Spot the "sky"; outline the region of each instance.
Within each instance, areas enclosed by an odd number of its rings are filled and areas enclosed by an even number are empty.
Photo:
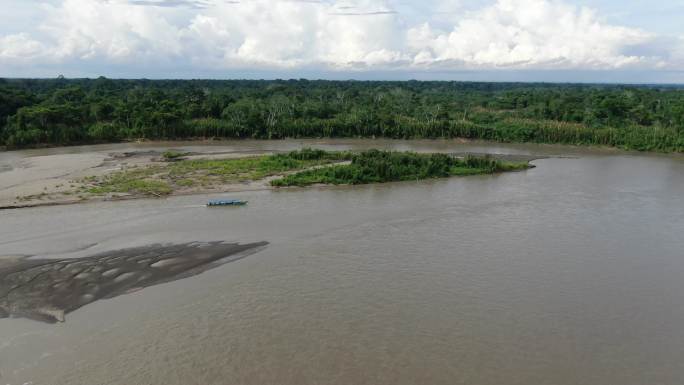
[[[636,1],[598,0],[0,0],[0,77],[68,77],[155,78],[308,78],[377,80],[458,80],[653,83],[684,83],[684,0]]]

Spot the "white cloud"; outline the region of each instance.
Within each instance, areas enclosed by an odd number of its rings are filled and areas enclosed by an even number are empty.
[[[682,39],[668,39],[679,43],[654,50],[647,49],[658,37],[645,31],[608,24],[590,9],[576,7],[559,0],[498,0],[478,9],[464,8],[465,2],[458,0],[430,0],[417,8],[434,10],[434,14],[426,13],[407,14],[411,6],[395,4],[390,0],[299,1],[293,0],[134,0],[64,0],[55,5],[45,5],[41,24],[30,30],[0,36],[0,62],[13,64],[29,62],[38,58],[47,63],[76,65],[80,63],[103,66],[103,73],[111,63],[135,68],[141,65],[176,65],[198,70],[246,68],[312,68],[330,70],[401,68],[484,69],[499,68],[530,69],[682,68],[684,57]]]
[[[169,23],[163,13],[155,7],[145,7],[132,5],[126,2],[109,2],[82,0],[65,0],[59,7],[49,12],[51,16],[42,28],[55,38],[51,48],[51,54],[56,59],[84,59],[135,60],[145,56],[168,55],[179,54],[182,48],[178,41],[178,29]]]
[[[653,36],[645,32],[623,27],[607,25],[601,22],[590,9],[578,8],[559,2],[543,0],[499,0],[496,4],[468,15],[461,19],[450,32],[434,31],[428,23],[408,30],[408,45],[416,54],[416,64],[425,64],[456,61],[472,66],[539,68],[618,68],[651,60],[637,55],[626,55],[622,53],[625,48],[648,41]]]
[[[32,59],[40,55],[44,49],[43,45],[39,42],[30,38],[27,34],[23,33],[15,34],[0,37],[0,59],[23,61]]]
[[[341,8],[336,4],[305,2],[256,0],[244,3],[218,5],[211,10],[211,15],[203,14],[197,15],[183,32],[187,41],[198,41],[202,51],[188,47],[194,57],[202,58],[220,53],[224,65],[259,64],[269,66],[295,67],[305,65],[348,66],[361,63],[368,65],[393,62],[400,57],[401,33],[395,14],[384,13],[389,9],[376,1],[361,2]]]
[[[684,68],[684,34],[678,38],[672,53],[672,60],[669,64],[676,67],[680,68]]]

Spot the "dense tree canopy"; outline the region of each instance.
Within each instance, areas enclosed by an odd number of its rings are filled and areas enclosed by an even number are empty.
[[[336,137],[359,137],[422,138],[460,137],[505,141],[609,145],[642,150],[684,151],[684,89],[676,87],[447,82],[385,82],[281,80],[269,81],[231,80],[112,80],[101,77],[97,79],[0,79],[0,143],[13,147],[47,144],[65,144],[115,141],[131,139]]]

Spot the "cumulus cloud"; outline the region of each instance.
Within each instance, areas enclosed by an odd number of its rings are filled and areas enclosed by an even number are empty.
[[[41,27],[55,37],[52,43],[50,54],[55,59],[75,58],[85,60],[104,58],[112,60],[135,60],[150,56],[179,54],[181,50],[178,40],[179,29],[167,21],[166,15],[153,7],[144,7],[132,5],[127,2],[106,2],[82,0],[66,0],[57,8],[50,10],[51,18]]]
[[[675,47],[672,52],[671,56],[671,60],[662,64],[666,66],[669,65],[679,68],[684,68],[684,35],[677,37],[675,44],[671,44]]]
[[[238,4],[217,4],[210,14],[198,14],[182,32],[190,56],[196,60],[211,58],[214,65],[236,66],[252,64],[280,67],[292,67],[313,65],[336,66],[372,65],[395,62],[401,57],[400,30],[396,16],[376,1],[367,1],[341,7],[337,4],[317,2],[274,1],[261,1],[257,0]],[[193,46],[192,42],[199,43]]]
[[[32,59],[40,55],[44,49],[43,45],[39,42],[30,38],[27,34],[23,33],[15,34],[0,37],[0,59],[24,61]]]
[[[0,36],[0,62],[17,63],[40,59],[49,63],[121,63],[134,68],[141,63],[152,64],[182,65],[200,70],[208,69],[256,68],[384,69],[388,68],[419,69],[435,67],[450,69],[514,68],[519,69],[591,69],[676,67],[684,61],[682,38],[666,40],[642,30],[609,24],[593,11],[558,0],[498,0],[477,10],[465,9],[461,0],[428,0],[421,8],[435,11],[408,15],[407,5],[389,0],[65,0],[44,7],[44,21],[34,29]],[[658,42],[671,41],[656,50],[650,48]]]
[[[211,2],[199,0],[128,0],[129,3],[135,5],[149,6],[166,7],[175,7],[184,6],[192,8],[205,8],[211,5]]]
[[[617,68],[640,63],[651,59],[643,56],[623,54],[626,48],[644,43],[653,38],[651,34],[638,30],[602,23],[590,9],[578,8],[563,3],[544,0],[499,0],[496,4],[466,16],[455,25],[451,32],[434,31],[428,23],[408,30],[408,45],[415,53],[416,64],[428,64],[455,61],[474,66],[489,66],[559,68]]]

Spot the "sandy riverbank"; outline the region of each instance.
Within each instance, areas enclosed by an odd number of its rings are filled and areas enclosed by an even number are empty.
[[[76,153],[64,153],[58,152],[10,159],[0,164],[0,209],[11,209],[40,206],[74,204],[88,201],[121,200],[144,198],[154,198],[156,194],[118,193],[93,194],[86,191],[90,185],[87,178],[102,178],[115,173],[128,170],[137,170],[153,167],[165,167],[170,164],[164,160],[162,154],[169,148],[159,147],[111,151],[99,150],[95,145],[92,151]],[[229,180],[219,183],[188,185],[174,188],[170,195],[183,195],[264,190],[272,189],[270,182],[288,173],[284,172],[250,180]],[[244,158],[270,154],[275,152],[269,149],[257,149],[239,150],[222,148],[214,146],[193,146],[184,158],[191,160],[215,160]],[[487,154],[504,161],[529,161],[540,156]],[[453,153],[458,157],[466,153]]]
[[[101,196],[85,194],[79,192],[86,184],[84,178],[105,176],[112,173],[126,170],[168,164],[161,159],[163,151],[146,151],[119,152],[105,153],[97,152],[77,154],[56,154],[17,159],[8,163],[0,174],[0,209],[31,207],[37,206],[70,204],[94,200],[119,200],[141,198],[146,196],[134,194],[112,194]],[[219,186],[203,187],[191,187],[172,193],[176,195],[222,192],[251,191],[271,188],[269,184],[273,177],[258,180],[236,183],[227,183]],[[242,158],[266,154],[262,152],[217,152],[210,148],[203,152],[193,152],[184,158],[189,159],[225,159]]]

